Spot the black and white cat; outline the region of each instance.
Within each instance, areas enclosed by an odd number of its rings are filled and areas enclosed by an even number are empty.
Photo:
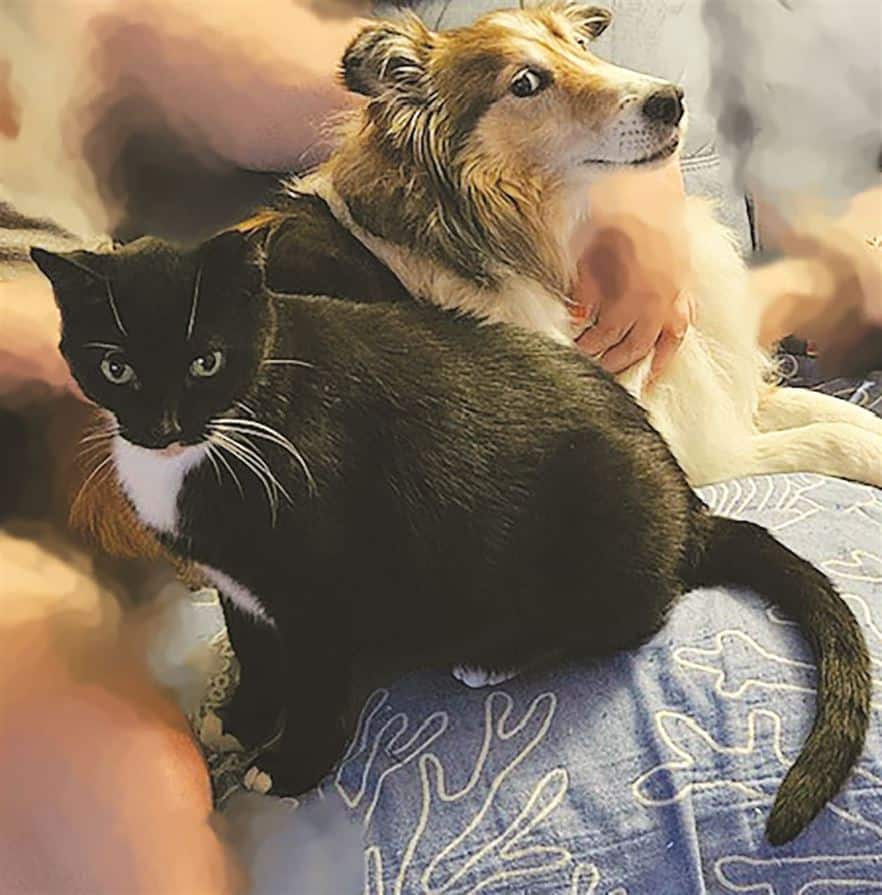
[[[228,714],[233,732],[248,743],[260,742],[284,712],[288,717],[278,753],[263,759],[278,792],[298,792],[314,785],[341,755],[347,734],[340,722],[354,662],[399,660],[403,666],[475,666],[497,670],[525,667],[550,654],[585,657],[638,645],[659,628],[674,600],[693,586],[726,582],[752,587],[797,618],[819,659],[818,711],[814,729],[779,792],[767,829],[773,843],[793,838],[838,790],[861,751],[868,720],[870,686],[867,651],[856,621],[827,578],[755,525],[712,517],[693,492],[664,442],[626,391],[580,354],[506,325],[485,325],[416,303],[372,304],[270,293],[244,236],[229,232],[187,252],[147,238],[108,255],[31,253],[52,282],[63,319],[61,349],[83,391],[115,420],[112,454],[119,480],[142,520],[176,553],[201,565],[225,598],[231,639],[242,666],[241,684]]]

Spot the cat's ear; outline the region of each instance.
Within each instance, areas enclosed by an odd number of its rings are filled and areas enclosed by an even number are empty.
[[[204,243],[197,249],[197,259],[204,275],[209,274],[217,281],[233,284],[248,292],[257,292],[263,286],[263,275],[260,254],[243,233],[237,230],[227,230]]]
[[[30,256],[33,262],[50,281],[55,289],[66,293],[74,289],[88,289],[97,285],[102,285],[105,275],[103,269],[103,260],[101,256],[87,251],[78,251],[63,253],[57,253],[33,246],[30,250]]]
[[[245,235],[237,229],[223,231],[205,242],[199,247],[198,252],[204,260],[209,261],[221,262],[226,260],[236,264],[247,259],[248,245]]]

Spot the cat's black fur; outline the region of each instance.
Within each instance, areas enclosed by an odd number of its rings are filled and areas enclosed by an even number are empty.
[[[391,655],[422,666],[523,667],[552,651],[581,658],[639,645],[662,625],[673,602],[690,587],[723,582],[752,587],[797,619],[819,659],[819,707],[814,729],[778,795],[768,827],[770,840],[782,843],[797,834],[838,790],[862,748],[869,715],[869,661],[859,626],[827,578],[755,525],[713,517],[692,491],[669,449],[625,390],[580,354],[514,328],[485,325],[416,303],[364,304],[321,297],[285,296],[267,291],[241,234],[227,233],[191,252],[146,239],[108,256],[32,254],[53,284],[63,320],[62,351],[85,394],[117,416],[124,438],[149,448],[203,441],[217,417],[248,419],[240,401],[297,447],[306,465],[272,441],[252,439],[288,495],[272,513],[263,485],[232,456],[243,494],[224,468],[220,480],[206,461],[189,472],[180,491],[178,529],[163,539],[182,556],[221,570],[256,595],[276,630],[229,612],[231,636],[242,666],[242,682],[230,717],[245,740],[264,736],[282,709],[291,717],[272,767],[276,789],[295,793],[315,784],[340,756],[346,736],[339,722],[353,661],[386,661]],[[114,386],[99,370],[104,353],[95,343],[117,344],[138,380]],[[218,349],[226,354],[220,374],[200,381],[187,372],[193,357]],[[292,359],[310,366],[265,363],[270,359]],[[194,321],[192,307],[197,280],[199,300]]]
[[[392,301],[413,302],[412,297],[391,270],[384,265],[334,217],[324,200],[309,194],[285,195],[284,203],[279,206],[280,217],[254,231],[249,237],[252,244],[260,247],[265,257],[265,281],[268,288],[276,292],[323,295],[363,302]]]

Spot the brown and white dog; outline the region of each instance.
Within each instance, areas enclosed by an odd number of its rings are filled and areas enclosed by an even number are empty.
[[[568,304],[578,257],[574,236],[584,223],[586,186],[616,168],[651,165],[676,153],[686,128],[682,92],[677,86],[602,61],[589,52],[589,43],[611,23],[609,11],[570,2],[550,2],[531,9],[490,13],[469,27],[436,34],[414,17],[370,26],[353,41],[342,62],[345,84],[370,99],[343,127],[339,149],[312,177],[292,184],[292,191],[317,193],[327,201],[336,217],[397,274],[414,297],[485,318],[524,326],[569,344],[574,336]],[[687,200],[686,228],[691,267],[686,287],[696,307],[695,322],[674,359],[651,388],[646,388],[651,356],[623,373],[618,379],[643,403],[695,486],[739,476],[796,471],[826,474],[882,486],[882,422],[869,412],[830,396],[773,385],[774,366],[758,342],[759,301],[750,294],[747,270],[728,231],[716,219],[706,199]]]

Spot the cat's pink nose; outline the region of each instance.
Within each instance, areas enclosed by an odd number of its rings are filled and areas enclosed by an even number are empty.
[[[178,442],[174,442],[159,450],[158,453],[164,456],[173,457],[181,454],[186,450],[186,446]]]

